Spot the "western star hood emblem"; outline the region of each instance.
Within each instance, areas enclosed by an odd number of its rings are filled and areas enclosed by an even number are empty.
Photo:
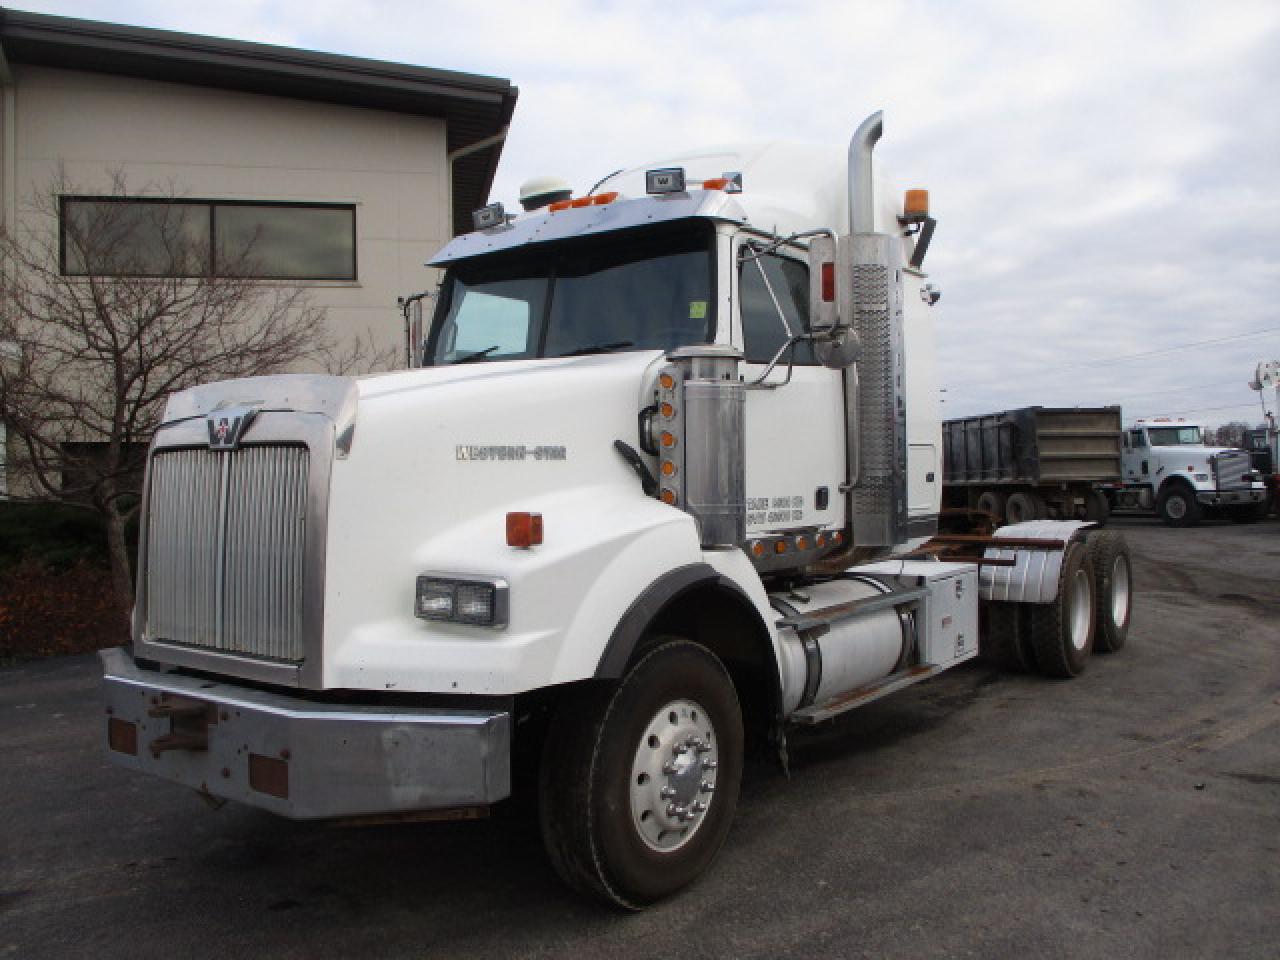
[[[233,450],[237,448],[250,424],[258,412],[256,408],[248,406],[235,406],[221,409],[206,416],[209,435],[209,448],[215,450]]]

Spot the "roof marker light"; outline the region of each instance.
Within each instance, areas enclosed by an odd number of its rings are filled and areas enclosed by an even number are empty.
[[[614,191],[597,195],[591,198],[593,205],[605,205],[613,202],[617,200],[619,196],[618,192]]]
[[[548,208],[551,213],[558,212],[569,208],[571,204],[571,200],[561,200],[551,203]]]

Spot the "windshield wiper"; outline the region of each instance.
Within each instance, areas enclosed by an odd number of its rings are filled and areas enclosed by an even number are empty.
[[[619,349],[630,347],[634,345],[633,341],[626,340],[604,344],[595,345],[584,347],[558,355],[562,357],[568,357],[612,352]]]
[[[486,357],[493,352],[499,349],[500,345],[496,344],[487,348],[470,353],[460,358],[455,359],[454,363],[458,364],[470,362],[482,359]]]

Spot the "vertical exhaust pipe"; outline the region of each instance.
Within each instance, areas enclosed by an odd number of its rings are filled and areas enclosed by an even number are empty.
[[[903,304],[900,239],[894,234],[875,231],[875,194],[872,153],[883,132],[883,113],[877,110],[859,125],[850,142],[848,160],[850,235],[842,245],[848,252],[842,268],[851,272],[851,325],[864,349],[859,363],[845,370],[846,415],[849,450],[849,501],[854,549],[881,549],[903,543],[908,538],[907,507],[907,451],[903,335]]]
[[[870,233],[874,232],[874,193],[872,153],[883,132],[883,111],[877,111],[865,119],[857,128],[850,142],[848,150],[848,195],[850,222],[851,234]]]

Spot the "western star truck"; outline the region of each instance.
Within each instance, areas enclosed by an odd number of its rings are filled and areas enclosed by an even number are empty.
[[[1048,518],[1106,522],[1110,505],[1096,484],[1121,480],[1121,416],[1119,406],[1096,408],[1060,408],[1030,407],[944,421],[943,428],[944,452],[944,506],[982,512],[998,524]]]
[[[762,747],[786,763],[787,735],[971,660],[980,651],[1063,678],[1079,673],[1091,651],[1123,644],[1133,595],[1125,542],[1076,520],[1008,525],[991,536],[938,536],[941,438],[933,353],[934,291],[921,268],[934,226],[923,190],[896,195],[871,170],[882,119],[876,113],[858,128],[846,153],[780,145],[703,152],[613,175],[592,191],[509,217],[497,204],[476,212],[477,231],[453,239],[430,262],[444,271],[432,318],[408,370],[369,377],[278,376],[205,385],[171,397],[148,457],[132,647],[105,653],[105,745],[117,763],[294,819],[467,817],[482,814],[530,777],[549,859],[572,888],[635,909],[680,889],[708,868],[731,827],[746,748]]]
[[[1123,480],[1103,487],[1112,507],[1155,511],[1165,523],[1174,526],[1195,526],[1207,512],[1224,514],[1236,522],[1253,522],[1266,516],[1268,491],[1260,475],[1253,470],[1248,451],[1204,445],[1201,426],[1180,418],[1160,417],[1136,420],[1123,434]]]

